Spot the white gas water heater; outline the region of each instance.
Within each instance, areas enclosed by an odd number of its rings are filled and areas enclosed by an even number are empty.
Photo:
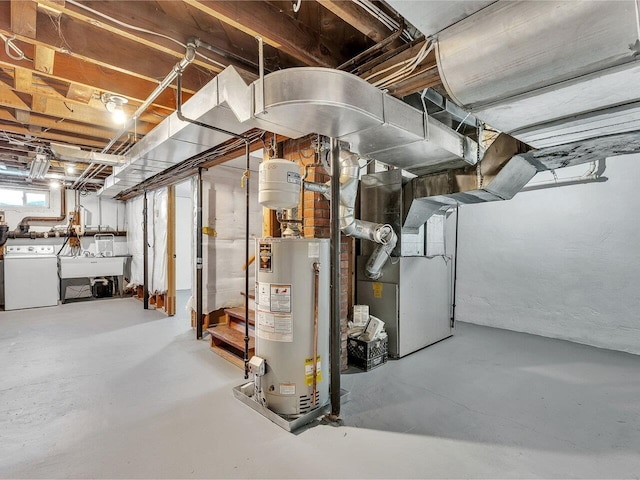
[[[254,378],[253,384],[245,389],[245,395],[262,408],[250,405],[275,421],[270,412],[286,419],[295,419],[321,409],[329,403],[330,250],[328,239],[282,238],[262,238],[256,240],[256,293],[255,356],[249,360],[249,369]],[[300,170],[296,163],[281,159],[272,159],[262,163],[259,172],[259,203],[268,209],[283,210],[297,208],[300,199],[301,183]]]

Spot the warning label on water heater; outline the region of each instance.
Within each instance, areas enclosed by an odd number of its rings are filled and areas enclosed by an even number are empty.
[[[257,315],[256,335],[260,338],[273,341],[284,342],[293,342],[293,323],[292,316],[290,315],[275,314],[258,310]]]
[[[266,311],[270,311],[271,302],[270,299],[270,286],[268,283],[258,282],[257,287],[257,303],[261,309]]]
[[[313,370],[313,358],[307,358],[305,361],[305,381],[307,386],[313,385],[313,377],[314,379]],[[320,356],[316,356],[316,383],[322,382],[321,358]]]
[[[270,284],[270,312],[276,312],[291,313],[291,284]]]

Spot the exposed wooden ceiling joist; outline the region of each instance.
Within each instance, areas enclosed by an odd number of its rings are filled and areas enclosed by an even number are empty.
[[[369,14],[361,7],[352,1],[338,0],[317,0],[321,5],[332,12],[337,16],[342,19],[373,40],[377,43],[383,40],[392,33],[381,21]]]
[[[113,69],[93,64],[68,55],[56,53],[56,58],[52,72],[44,72],[36,70],[33,63],[28,60],[15,60],[6,55],[4,48],[0,48],[0,66],[24,68],[45,78],[51,78],[84,87],[88,87],[107,92],[120,94],[128,98],[143,102],[157,86],[158,81],[134,77]],[[171,110],[175,109],[175,91],[169,87],[154,102],[155,106],[164,107]],[[34,45],[20,43],[20,47],[28,58],[34,58]],[[194,92],[187,89],[183,91],[184,98],[188,99]]]
[[[6,123],[0,120],[0,130],[12,133],[18,135],[26,136],[30,138],[37,139],[53,140],[53,141],[94,148],[99,148],[104,146],[104,141],[89,139],[75,135],[68,135],[47,131],[36,132],[32,131],[28,128],[9,123]]]
[[[11,0],[9,7],[10,7],[10,30],[18,35],[31,38],[35,38],[36,34],[36,25],[37,5],[34,1],[28,0],[27,1]]]
[[[264,42],[280,50],[310,66],[334,67],[344,62],[340,47],[336,45],[329,39],[320,37],[318,33],[284,13],[267,2],[260,1],[224,2],[208,0],[184,0],[185,3],[206,13],[211,16],[220,20],[249,35],[262,38]]]
[[[30,114],[28,124],[47,129],[53,129],[70,134],[74,134],[108,140],[114,136],[115,130],[93,126],[83,123],[60,119],[55,121],[50,117],[37,114]],[[0,121],[11,122],[26,123],[14,116],[7,110],[2,109],[0,112]],[[147,124],[146,128],[150,128]]]
[[[50,140],[101,150],[118,130],[100,99],[102,93],[122,95],[129,100],[124,109],[130,116],[184,56],[187,40],[197,37],[212,49],[198,48],[200,55],[186,70],[183,79],[185,101],[227,65],[242,69],[246,80],[255,78],[258,55],[257,35],[264,39],[265,66],[268,71],[299,66],[337,67],[393,34],[388,26],[355,2],[336,0],[304,1],[296,12],[290,0],[248,1],[179,0],[112,1],[79,0],[11,0],[0,3],[0,34],[13,39],[9,46],[0,44],[0,109],[0,129],[31,144],[47,145]],[[398,48],[403,41],[393,38],[353,63],[371,62],[355,71],[364,78],[412,57],[419,47],[405,46]],[[433,58],[429,56],[416,68],[387,87],[392,94],[401,96],[439,82]],[[129,133],[141,137],[176,109],[175,89],[173,85],[160,94]],[[0,138],[0,155],[25,166],[36,149],[25,144],[18,153],[8,147],[8,138]],[[118,145],[128,140],[125,134]]]
[[[126,2],[82,2],[85,8],[67,2],[63,7],[52,5],[50,0],[40,0],[40,4],[56,9],[63,14],[138,43],[142,46],[172,55],[177,60],[183,57],[187,42],[192,38],[197,38],[211,44],[219,46],[220,53],[209,51],[204,52],[195,59],[194,64],[212,72],[217,73],[230,64],[242,69],[257,70],[257,51],[251,63],[255,63],[255,69],[247,62],[239,62],[233,57],[246,58],[249,51],[225,40],[226,39],[200,27],[181,2],[157,2],[151,1],[137,2],[135,10]],[[171,5],[180,5],[182,9],[171,9]],[[158,32],[158,36],[147,32]],[[171,11],[171,15],[166,13],[167,8]],[[136,29],[128,27],[133,25]]]

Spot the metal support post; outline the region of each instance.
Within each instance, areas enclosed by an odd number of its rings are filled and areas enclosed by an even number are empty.
[[[330,141],[331,167],[331,188],[330,219],[331,297],[330,332],[330,384],[331,414],[336,420],[340,413],[340,388],[341,340],[340,275],[340,234],[339,215],[340,193],[340,147],[337,139],[331,137]]]
[[[149,248],[148,239],[148,202],[147,193],[145,189],[144,193],[143,214],[143,309],[149,309],[149,296],[148,273],[148,246]]]

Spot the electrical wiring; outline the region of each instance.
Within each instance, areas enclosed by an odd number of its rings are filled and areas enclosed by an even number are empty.
[[[392,31],[398,30],[400,27],[400,23],[391,17],[382,10],[368,0],[354,0],[354,2],[366,11],[372,16],[376,18],[384,25]],[[409,42],[415,39],[410,32],[405,29],[402,33],[402,37]]]
[[[370,81],[374,78],[379,76],[389,71],[400,67],[397,71],[387,76],[371,83],[378,88],[387,88],[392,85],[407,78],[424,60],[434,48],[434,42],[430,40],[427,40],[415,56],[386,68],[369,76],[365,80]]]
[[[182,42],[171,37],[163,34],[139,27],[123,22],[103,13],[74,0],[68,0],[69,3],[79,8],[81,8],[97,16],[123,27],[132,30],[166,39],[186,49],[187,45]],[[221,68],[225,68],[227,66],[205,55],[200,52],[196,52],[196,55],[212,63]]]
[[[15,35],[11,37],[8,37],[1,33],[0,32],[0,37],[5,43],[5,52],[9,58],[17,61],[26,60],[33,62],[33,60],[25,55],[23,51],[13,43],[16,38]],[[11,51],[15,52],[15,56]]]

